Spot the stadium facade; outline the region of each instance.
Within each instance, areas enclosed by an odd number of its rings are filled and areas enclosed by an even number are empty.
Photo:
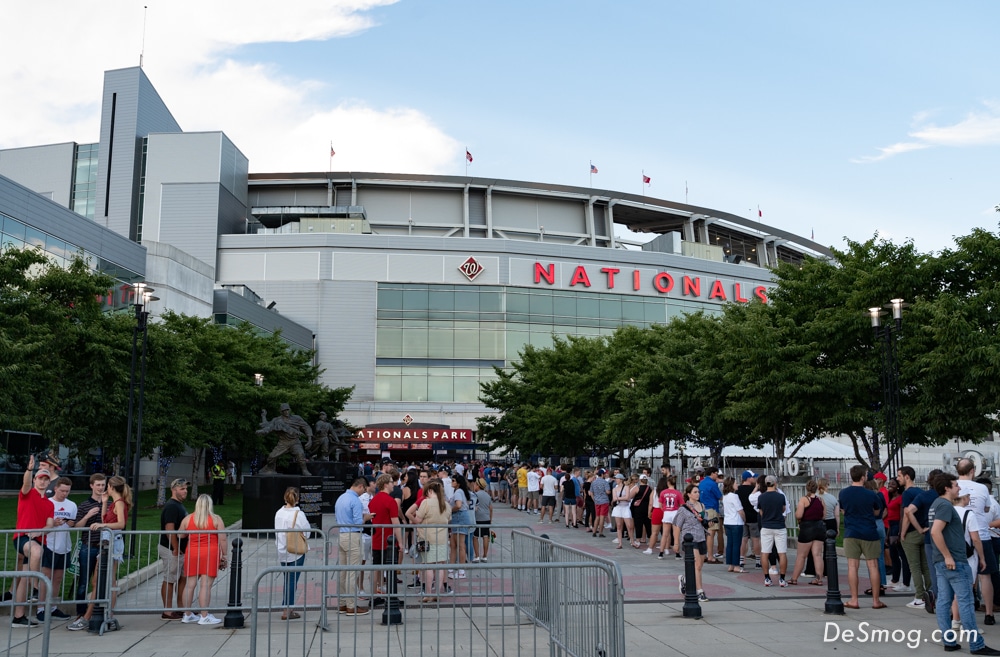
[[[779,261],[799,262],[806,254],[828,256],[828,249],[805,238],[736,215],[655,198],[589,188],[471,177],[355,172],[251,173],[248,158],[221,132],[183,132],[141,68],[128,68],[105,73],[99,144],[70,143],[0,150],[0,214],[4,244],[40,246],[58,258],[82,250],[96,266],[126,284],[145,279],[161,299],[152,314],[168,309],[231,324],[249,322],[265,333],[279,330],[291,346],[315,349],[325,385],[355,387],[342,419],[362,429],[357,439],[362,453],[418,458],[473,449],[477,417],[489,411],[478,401],[479,383],[495,376],[493,367],[509,367],[525,345],[550,345],[553,335],[606,335],[625,324],[647,326],[693,310],[718,311],[723,304],[765,300],[773,281],[767,267]],[[128,303],[127,295],[110,294],[110,305]]]

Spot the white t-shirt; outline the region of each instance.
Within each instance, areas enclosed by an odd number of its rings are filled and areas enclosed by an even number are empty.
[[[50,550],[57,554],[68,554],[72,548],[72,537],[68,525],[64,524],[63,525],[54,527],[53,531],[48,534],[46,539],[46,543]],[[51,498],[48,499],[54,505],[54,519],[62,518],[68,521],[75,521],[77,514],[77,504],[68,499],[58,502]]]
[[[542,478],[540,482],[543,496],[556,496],[556,492],[558,481],[553,475],[548,474]]]
[[[745,525],[744,521],[740,514],[743,509],[742,503],[738,496],[734,491],[725,495],[722,500],[724,516],[723,521],[724,525]]]
[[[529,470],[527,474],[527,488],[528,492],[538,491],[540,487],[540,481],[541,477],[536,470]]]
[[[460,464],[456,464],[455,468],[455,472],[460,475],[465,476],[465,469],[464,465]]]
[[[989,540],[990,536],[988,526],[989,522],[987,516],[986,508],[990,506],[990,498],[988,490],[986,486],[973,481],[959,478],[958,481],[960,491],[960,495],[970,494],[970,500],[968,507],[972,509],[975,515],[981,540]]]

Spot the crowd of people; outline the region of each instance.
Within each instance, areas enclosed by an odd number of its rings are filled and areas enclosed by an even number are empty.
[[[649,467],[630,474],[617,469],[548,467],[526,463],[507,465],[475,461],[401,466],[385,458],[380,464],[362,463],[349,489],[335,503],[338,562],[343,565],[401,564],[404,556],[441,568],[414,571],[406,587],[419,590],[425,604],[454,593],[450,582],[466,578],[465,564],[489,561],[494,507],[505,505],[550,524],[558,522],[602,540],[612,534],[615,549],[632,548],[657,557],[682,559],[682,537],[693,537],[696,594],[707,603],[702,577],[705,565],[725,565],[729,573],[760,572],[763,586],[824,585],[824,542],[842,531],[850,591],[844,607],[861,608],[860,565],[864,560],[872,586],[862,593],[871,598],[873,610],[886,608],[885,592],[913,594],[906,606],[935,614],[941,630],[971,630],[973,654],[1000,655],[982,642],[976,612],[982,610],[984,625],[995,625],[994,609],[1000,602],[1000,504],[992,496],[992,481],[974,478],[974,462],[961,458],[953,475],[936,469],[927,475],[927,488],[918,487],[913,467],[901,466],[892,478],[858,464],[850,469],[851,483],[834,496],[826,479],[808,480],[798,500],[789,499],[775,476],[744,470],[739,478],[723,475],[718,468],[698,468],[681,484],[665,463],[655,479]],[[44,573],[59,592],[67,569],[76,576],[77,616],[66,627],[72,631],[89,628],[97,589],[97,560],[103,541],[110,547],[112,582],[125,550],[121,535],[134,500],[123,477],[90,476],[91,496],[78,504],[67,499],[73,482],[63,477],[55,479],[48,463],[37,468],[32,456],[19,493],[14,547],[25,569]],[[226,528],[209,495],[199,496],[190,515],[185,508],[189,483],[175,478],[160,518],[163,619],[214,626],[222,621],[210,613],[212,584],[227,564],[217,531]],[[363,615],[396,592],[397,581],[381,572],[342,572],[339,579],[340,614]],[[304,565],[309,543],[292,543],[290,533],[309,534],[309,524],[299,506],[299,491],[291,486],[274,518],[277,563],[291,567]],[[33,627],[46,617],[70,619],[57,605],[38,604],[34,619],[28,612],[28,578],[14,579],[12,627]],[[281,606],[283,621],[298,618],[295,607],[298,572],[285,573]],[[788,575],[788,514],[795,516],[797,556]],[[957,647],[946,632],[943,640],[948,651]],[[84,529],[75,544],[69,528]],[[682,594],[689,585],[681,574],[678,583]],[[36,600],[46,600],[44,588]]]

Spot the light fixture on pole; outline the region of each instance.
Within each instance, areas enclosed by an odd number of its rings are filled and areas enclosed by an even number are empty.
[[[255,373],[254,376],[254,385],[258,387],[260,387],[263,385],[264,375],[259,373]]]
[[[128,419],[125,466],[126,470],[131,466],[131,485],[138,496],[138,485],[141,448],[146,367],[147,362],[148,324],[149,313],[147,309],[148,304],[160,299],[152,295],[153,289],[143,282],[133,284],[134,305],[136,316],[136,323],[133,333],[132,356],[129,391]],[[139,360],[138,395],[136,395],[136,366],[138,346],[138,337],[141,333],[142,338]],[[134,501],[131,512],[131,531],[136,531],[138,505]],[[135,449],[132,453],[133,411],[136,407],[135,420]]]
[[[881,378],[883,393],[883,409],[884,423],[883,432],[886,444],[887,462],[882,467],[892,464],[896,470],[903,465],[903,452],[904,442],[900,427],[900,412],[898,342],[902,334],[902,311],[907,305],[902,298],[893,298],[884,308],[891,311],[893,322],[882,324],[884,312],[882,307],[872,307],[868,309],[875,340],[882,343],[883,358],[881,372]],[[874,453],[879,454],[878,431],[873,429]]]

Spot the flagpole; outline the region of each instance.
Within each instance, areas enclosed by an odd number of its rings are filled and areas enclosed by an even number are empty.
[[[686,179],[685,184],[685,204],[688,204],[688,183]]]
[[[468,155],[469,151],[467,146],[466,149],[466,154],[464,158],[465,162],[465,176],[468,177]]]
[[[641,182],[641,196],[645,197],[644,196],[645,188],[645,176],[644,169],[642,169]]]
[[[590,161],[589,176],[589,187],[593,189],[592,181],[593,171],[593,167],[592,160]]]
[[[328,166],[328,172],[332,172],[332,164],[333,150],[332,139],[330,142],[330,152]]]

